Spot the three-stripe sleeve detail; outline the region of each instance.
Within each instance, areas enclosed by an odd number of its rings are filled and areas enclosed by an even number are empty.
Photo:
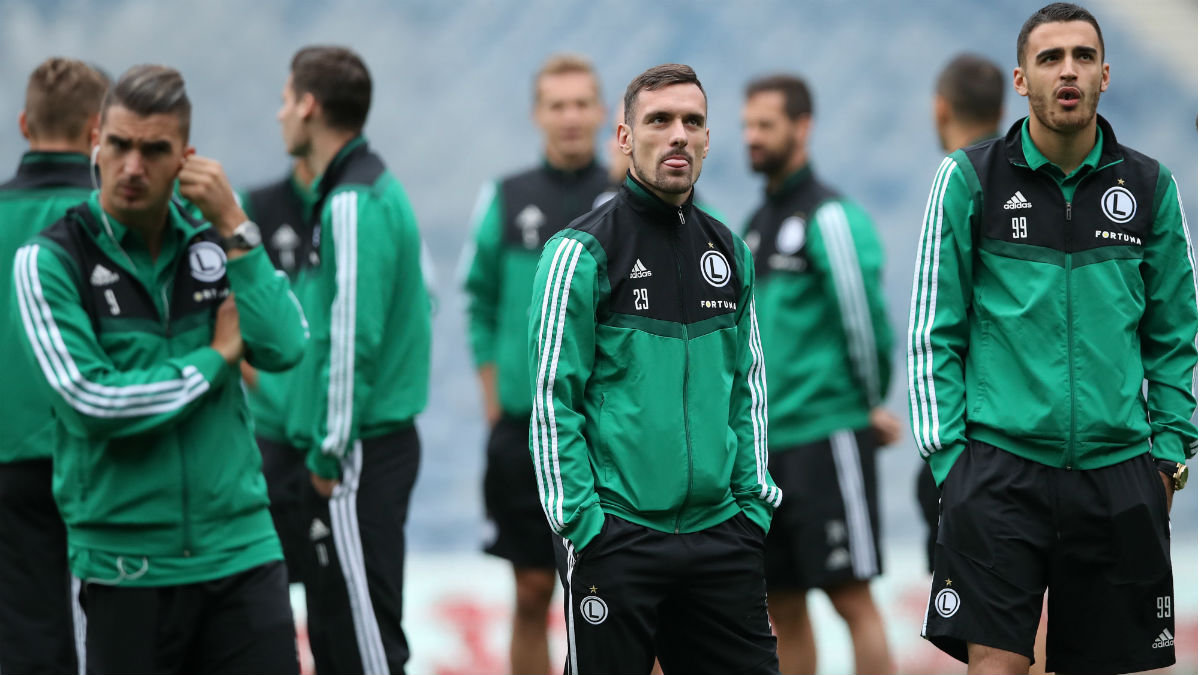
[[[761,487],[759,498],[778,508],[782,499],[782,489],[768,484],[767,393],[765,362],[761,345],[759,328],[755,310],[755,301],[752,297],[749,309],[750,330],[749,341],[749,349],[752,360],[747,376],[747,382],[751,397],[750,415],[753,433],[753,442],[757,481]]]
[[[856,373],[865,388],[869,405],[874,406],[880,403],[882,397],[874,328],[867,300],[862,270],[844,206],[837,202],[828,202],[817,211],[816,218],[828,255],[848,347]]]
[[[922,456],[927,457],[941,448],[939,414],[934,383],[931,341],[931,331],[935,319],[944,214],[943,202],[951,178],[958,165],[948,156],[939,167],[929,194],[920,236],[910,304],[908,354],[909,396],[913,435]]]
[[[535,380],[532,450],[538,487],[547,520],[555,532],[561,532],[565,525],[563,510],[564,495],[558,452],[558,433],[554,403],[554,387],[573,277],[578,260],[584,248],[583,243],[564,237],[559,243],[551,260],[541,310],[537,345],[539,354],[537,375]]]
[[[340,192],[331,199],[332,230],[336,267],[336,289],[330,312],[330,350],[326,423],[326,435],[322,442],[322,452],[340,457],[345,455],[350,440],[354,409],[355,350],[356,343],[358,202],[356,192]]]
[[[96,383],[84,377],[66,346],[50,307],[46,300],[37,264],[40,245],[30,244],[18,250],[14,262],[14,278],[22,323],[36,359],[49,384],[65,401],[81,414],[99,418],[123,418],[166,413],[184,407],[207,391],[210,385],[194,365],[183,366],[180,377],[151,383],[115,386]]]

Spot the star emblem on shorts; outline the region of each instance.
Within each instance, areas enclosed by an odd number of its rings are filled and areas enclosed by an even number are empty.
[[[710,241],[709,243],[708,241],[708,247],[711,248],[715,248],[714,244]]]
[[[589,589],[591,594],[596,594],[597,592],[597,587],[593,585]]]
[[[952,580],[948,578],[945,580],[945,584],[947,587],[952,586]]]
[[[1122,187],[1125,183],[1124,179],[1118,178],[1117,183],[1118,181],[1118,185],[1122,185]]]

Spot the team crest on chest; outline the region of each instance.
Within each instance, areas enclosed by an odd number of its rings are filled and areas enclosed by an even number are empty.
[[[708,250],[701,256],[700,265],[703,277],[712,287],[721,288],[728,284],[731,276],[731,269],[728,261],[722,253],[716,250]]]
[[[1115,223],[1120,224],[1126,223],[1133,219],[1136,213],[1137,204],[1134,195],[1127,189],[1119,185],[1110,188],[1104,193],[1101,199],[1101,205],[1104,215]]]
[[[546,218],[544,213],[535,205],[529,204],[520,211],[516,216],[515,221],[522,233],[523,244],[528,248],[536,248],[539,241],[538,231],[545,222]]]
[[[783,220],[776,238],[776,248],[779,253],[785,255],[792,255],[800,251],[806,240],[806,221],[798,215],[793,215]]]
[[[226,260],[225,252],[216,243],[201,241],[190,246],[188,256],[191,274],[196,280],[204,282],[214,282],[222,278],[225,274]]]

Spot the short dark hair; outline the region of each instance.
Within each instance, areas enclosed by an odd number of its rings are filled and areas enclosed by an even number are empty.
[[[25,108],[26,122],[31,136],[42,138],[65,139],[78,139],[90,130],[84,127],[92,116],[98,114],[110,84],[109,78],[101,71],[79,60],[60,57],[51,57],[40,64],[30,75],[25,93]]]
[[[600,99],[600,85],[599,78],[591,61],[582,55],[570,53],[556,53],[547,58],[534,77],[533,85],[534,101],[537,102],[540,98],[540,85],[543,77],[557,75],[576,73],[591,75],[595,86],[597,99]]]
[[[745,98],[748,99],[757,94],[769,92],[780,92],[784,97],[784,111],[788,118],[794,121],[804,116],[812,115],[813,110],[811,93],[805,81],[800,77],[789,74],[774,74],[752,80],[745,88]]]
[[[955,117],[973,124],[996,124],[1001,118],[1006,84],[1004,74],[996,64],[981,56],[970,53],[961,53],[953,58],[942,70],[936,81],[936,93],[947,102]]]
[[[698,87],[707,100],[707,96],[702,85],[693,69],[689,66],[682,64],[662,64],[649,69],[633,79],[626,89],[623,100],[625,108],[624,121],[626,125],[632,125],[635,115],[635,105],[638,94],[643,90],[656,91],[672,85],[685,84],[693,84]]]
[[[1018,64],[1024,65],[1024,52],[1027,46],[1029,35],[1035,28],[1043,24],[1055,22],[1061,22],[1084,21],[1090,23],[1096,31],[1100,46],[1100,56],[1102,61],[1105,53],[1103,35],[1097,20],[1089,11],[1079,5],[1063,2],[1056,2],[1045,6],[1038,10],[1025,21],[1019,33],[1017,41],[1017,56]]]
[[[292,85],[293,92],[297,97],[310,92],[323,111],[325,122],[332,128],[359,133],[365,125],[372,99],[372,81],[368,70],[361,58],[350,49],[339,46],[316,45],[302,48],[294,56],[291,63]]]
[[[105,97],[101,112],[102,122],[106,117],[108,109],[117,104],[140,116],[149,116],[157,114],[175,114],[178,118],[181,131],[186,142],[190,129],[191,104],[187,95],[183,78],[179,71],[163,65],[144,64],[131,67],[121,76]]]

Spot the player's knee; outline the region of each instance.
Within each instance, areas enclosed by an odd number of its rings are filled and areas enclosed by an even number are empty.
[[[554,571],[534,570],[518,570],[516,574],[516,612],[519,618],[529,618],[544,621],[554,590],[556,582]]]
[[[838,614],[848,623],[870,619],[879,615],[871,595],[868,583],[864,581],[854,581],[835,587],[826,589],[826,593]]]
[[[768,594],[768,609],[772,622],[781,630],[785,630],[791,627],[802,625],[807,618],[806,596],[804,592],[794,591],[773,591]]]

